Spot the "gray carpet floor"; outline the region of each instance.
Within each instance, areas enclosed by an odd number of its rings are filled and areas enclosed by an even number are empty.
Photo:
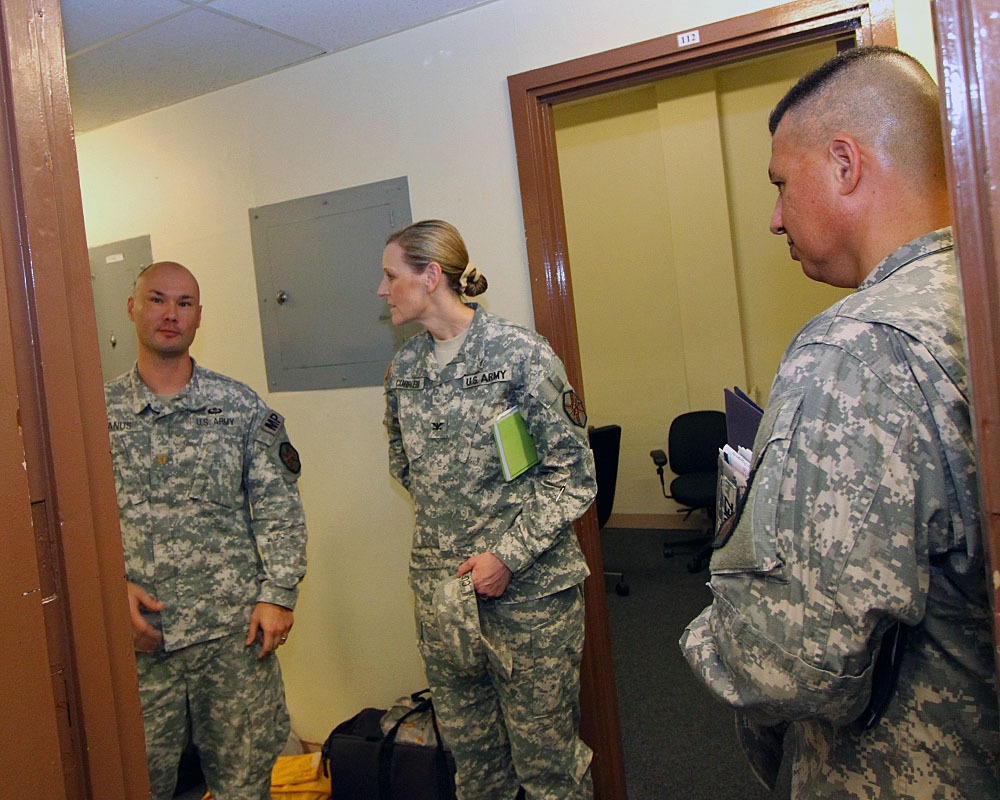
[[[695,679],[677,643],[685,627],[711,600],[707,570],[693,574],[687,570],[695,549],[676,547],[673,558],[664,558],[664,543],[685,538],[691,532],[624,529],[605,529],[601,535],[606,570],[622,570],[631,594],[623,597],[616,593],[614,578],[607,579],[607,596],[629,800],[782,800],[788,797],[787,775],[771,793],[750,773],[736,739],[732,711],[720,703]]]

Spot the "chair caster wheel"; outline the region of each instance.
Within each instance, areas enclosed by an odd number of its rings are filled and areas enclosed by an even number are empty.
[[[626,584],[622,582],[618,582],[615,587],[616,593],[620,596],[629,596],[630,592],[630,587]]]

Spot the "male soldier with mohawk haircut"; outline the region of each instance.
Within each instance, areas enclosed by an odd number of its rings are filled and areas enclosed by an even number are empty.
[[[917,61],[896,49],[874,46],[847,50],[799,81],[772,111],[770,178],[779,191],[770,230],[787,238],[791,256],[811,279],[858,290],[805,325],[783,356],[754,445],[754,466],[744,504],[720,531],[711,565],[714,603],[690,624],[680,643],[691,666],[713,693],[735,708],[743,746],[762,781],[773,786],[783,746],[791,758],[792,798],[938,798],[994,800],[1000,796],[1000,737],[991,627],[968,394],[968,379],[936,85]]]

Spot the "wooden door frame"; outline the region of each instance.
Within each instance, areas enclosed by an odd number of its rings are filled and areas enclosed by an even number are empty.
[[[813,42],[852,34],[858,44],[897,44],[892,0],[873,0],[861,3],[844,0],[801,0],[601,53],[510,76],[508,82],[523,213],[535,325],[565,362],[571,382],[584,393],[568,256],[567,239],[553,123],[553,105],[754,57]],[[575,526],[592,574],[585,584],[587,633],[582,670],[582,704],[581,735],[595,751],[593,770],[596,797],[600,800],[626,800],[626,792],[618,707],[614,681],[600,536],[593,507]]]
[[[982,532],[990,566],[988,574],[997,575],[1000,570],[1000,449],[1000,253],[1000,190],[995,183],[1000,171],[1000,57],[994,42],[1000,33],[996,0],[932,0],[941,95],[949,181],[964,307],[982,514]],[[995,581],[987,581],[993,610],[995,667],[1000,685],[1000,599]]]
[[[0,9],[0,340],[1,495],[4,509],[4,560],[0,590],[5,611],[0,621],[5,656],[0,662],[0,738],[4,743],[5,768],[0,773],[0,796],[119,800],[150,796],[108,434],[58,0],[4,0]]]

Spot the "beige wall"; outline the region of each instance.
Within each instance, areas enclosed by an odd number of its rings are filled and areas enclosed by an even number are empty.
[[[149,233],[154,257],[187,263],[201,280],[205,311],[194,355],[205,365],[251,383],[284,415],[303,460],[302,493],[310,529],[310,565],[296,616],[296,629],[281,657],[294,729],[305,740],[321,741],[335,724],[365,705],[382,705],[425,684],[415,646],[406,571],[412,514],[407,496],[388,478],[380,388],[267,394],[247,210],[257,206],[407,174],[414,218],[440,216],[453,221],[466,236],[473,258],[490,277],[487,307],[518,322],[531,324],[531,304],[506,81],[506,76],[775,5],[765,0],[704,0],[699,3],[651,3],[640,0],[499,0],[468,12],[78,137],[78,146],[88,239],[94,245]],[[913,39],[928,50],[929,27],[919,26]],[[372,271],[373,293],[380,276]]]
[[[804,278],[797,264],[789,259],[785,238],[772,235],[767,229],[775,193],[765,174],[771,145],[766,120],[773,105],[801,74],[835,54],[832,42],[715,70],[709,70],[555,108],[555,122],[581,358],[592,424],[617,422],[624,427],[614,511],[618,525],[675,511],[676,503],[664,500],[649,450],[665,447],[670,420],[688,410],[723,407],[722,386],[739,385],[763,404],[782,351],[802,324],[845,293]]]

